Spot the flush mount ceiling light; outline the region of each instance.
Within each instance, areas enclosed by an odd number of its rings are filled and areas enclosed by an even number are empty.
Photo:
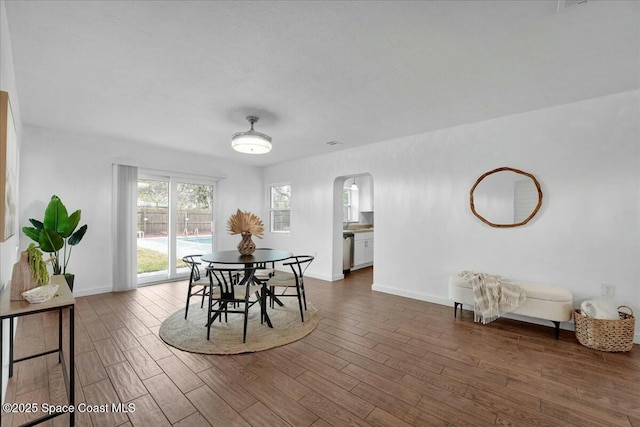
[[[251,128],[249,131],[236,133],[232,136],[232,148],[238,152],[252,154],[262,154],[270,152],[272,148],[272,143],[271,145],[272,137],[254,130],[253,125],[260,119],[255,116],[247,116],[247,120],[251,123]]]

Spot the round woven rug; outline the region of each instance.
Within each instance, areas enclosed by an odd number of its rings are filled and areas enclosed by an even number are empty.
[[[162,340],[169,345],[185,351],[206,354],[235,354],[260,351],[284,345],[299,340],[313,331],[319,323],[319,316],[316,309],[309,304],[305,316],[305,321],[301,322],[299,310],[296,298],[282,298],[283,307],[269,308],[268,313],[274,328],[269,328],[266,323],[260,324],[260,310],[258,305],[250,308],[248,322],[246,343],[242,343],[243,323],[243,314],[229,313],[227,322],[216,320],[212,326],[210,340],[206,338],[207,330],[205,326],[207,319],[206,302],[204,309],[200,309],[200,304],[189,305],[188,319],[184,319],[184,308],[173,314],[162,323],[159,330],[159,335]]]

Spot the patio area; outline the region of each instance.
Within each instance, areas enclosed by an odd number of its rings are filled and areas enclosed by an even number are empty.
[[[200,235],[198,236],[181,236],[176,239],[176,249],[177,259],[187,255],[208,253],[213,251],[213,235]],[[169,241],[167,236],[159,236],[149,236],[139,237],[137,240],[137,245],[139,248],[143,248],[166,254],[168,254],[168,249]]]

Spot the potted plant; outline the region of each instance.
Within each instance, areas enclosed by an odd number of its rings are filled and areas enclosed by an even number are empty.
[[[45,211],[43,222],[32,218],[29,220],[33,227],[23,227],[22,231],[25,235],[38,243],[41,250],[48,253],[53,256],[52,263],[53,275],[63,274],[71,290],[73,290],[74,275],[66,272],[70,256],[72,247],[76,245],[81,241],[87,230],[87,225],[82,226],[76,230],[80,221],[81,215],[81,211],[77,210],[70,215],[62,201],[58,196],[53,195]]]

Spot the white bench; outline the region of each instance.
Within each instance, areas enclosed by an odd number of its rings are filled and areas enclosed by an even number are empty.
[[[556,340],[559,336],[560,322],[565,322],[571,320],[573,311],[573,304],[572,293],[568,290],[560,287],[540,284],[509,280],[520,287],[526,292],[526,299],[524,303],[511,313],[519,315],[548,320],[554,323]],[[449,277],[448,293],[449,297],[454,303],[454,317],[457,317],[457,308],[459,304],[462,311],[462,304],[474,306],[474,294],[471,284],[457,274]]]

